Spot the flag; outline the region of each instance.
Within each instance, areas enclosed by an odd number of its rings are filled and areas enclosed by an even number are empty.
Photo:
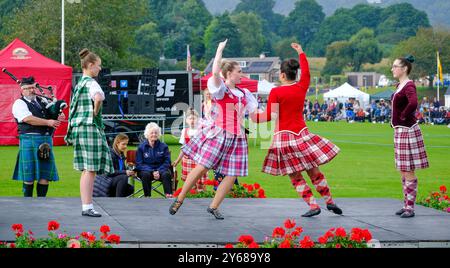
[[[443,82],[443,76],[442,67],[439,56],[439,52],[437,52],[437,58],[438,74],[438,78],[441,82],[442,84]]]
[[[187,45],[187,56],[186,71],[192,71],[191,58],[190,50],[189,49],[189,45]]]

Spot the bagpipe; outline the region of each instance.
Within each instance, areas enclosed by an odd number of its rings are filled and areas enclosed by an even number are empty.
[[[40,97],[45,105],[49,119],[57,120],[59,116],[62,112],[64,109],[68,107],[66,101],[62,100],[57,100],[54,94],[53,89],[51,86],[46,87],[42,86],[37,83],[36,82],[36,86],[41,94],[42,95],[36,94],[35,95]],[[3,68],[2,71],[3,72],[12,78],[16,83],[20,85],[21,84],[21,80],[17,79],[13,74],[6,70],[6,68]],[[45,94],[44,89],[48,90],[50,93],[50,97]]]

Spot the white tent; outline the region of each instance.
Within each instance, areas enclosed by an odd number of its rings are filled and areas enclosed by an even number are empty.
[[[257,91],[259,95],[269,95],[270,92],[273,87],[274,89],[275,85],[272,83],[271,83],[264,79],[264,80],[258,82]]]
[[[344,84],[337,88],[328,92],[323,94],[324,100],[336,99],[340,102],[344,103],[346,101],[350,98],[354,98],[359,101],[360,104],[362,108],[366,108],[369,105],[370,95],[359,90],[353,87],[349,84],[348,83],[344,83]]]

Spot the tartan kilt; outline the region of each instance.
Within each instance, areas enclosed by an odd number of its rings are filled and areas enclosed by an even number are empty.
[[[428,168],[429,164],[426,152],[422,134],[419,126],[416,124],[410,128],[402,127],[398,127],[394,128],[394,137],[395,159],[396,168],[401,171],[413,171],[417,169],[421,169]]]
[[[19,151],[17,157],[15,168],[13,176],[13,180],[19,180],[29,182],[33,182],[34,180],[45,179],[51,181],[58,181],[59,177],[57,172],[53,150],[52,138],[51,136],[24,134],[19,136]],[[49,160],[41,160],[38,156],[38,148],[43,143],[48,143],[51,147]]]
[[[104,131],[93,125],[81,125],[73,128],[72,132],[74,152],[74,160],[73,165],[74,169],[81,171],[87,170],[95,172],[98,174],[104,174],[113,173],[114,169],[109,149]]]
[[[194,162],[203,166],[208,169],[213,169],[226,176],[248,176],[248,144],[245,136],[240,136],[227,132],[223,129],[213,125],[200,131],[186,144],[181,149],[184,154],[194,161]]]
[[[285,175],[312,169],[324,164],[330,161],[339,153],[340,149],[334,144],[327,139],[311,133],[306,128],[297,135],[289,132],[282,132],[275,134],[273,141],[264,162],[262,170],[265,173],[277,176],[280,175]]]
[[[185,181],[189,172],[190,172],[196,167],[196,163],[188,157],[185,154],[182,159],[182,175],[181,177],[182,181]],[[198,182],[201,184],[204,184],[208,178],[208,173],[207,173],[202,177],[200,178]]]

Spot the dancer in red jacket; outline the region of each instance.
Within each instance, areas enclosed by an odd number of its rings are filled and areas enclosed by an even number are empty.
[[[259,122],[270,121],[276,117],[276,126],[272,144],[264,161],[263,172],[274,175],[289,175],[293,186],[310,207],[309,211],[301,216],[308,217],[320,214],[321,210],[315,199],[311,190],[302,175],[301,171],[306,171],[316,189],[325,200],[328,209],[337,214],[342,214],[342,210],[333,202],[328,184],[324,176],[319,170],[319,166],[332,160],[339,153],[339,148],[328,140],[309,132],[303,118],[303,105],[310,82],[310,73],[307,58],[300,45],[292,42],[291,47],[296,50],[299,56],[300,66],[298,61],[294,59],[284,61],[281,66],[279,78],[282,85],[272,89],[268,99],[267,107],[265,111],[252,116],[252,120]],[[301,81],[295,82],[299,66],[301,70]]]

